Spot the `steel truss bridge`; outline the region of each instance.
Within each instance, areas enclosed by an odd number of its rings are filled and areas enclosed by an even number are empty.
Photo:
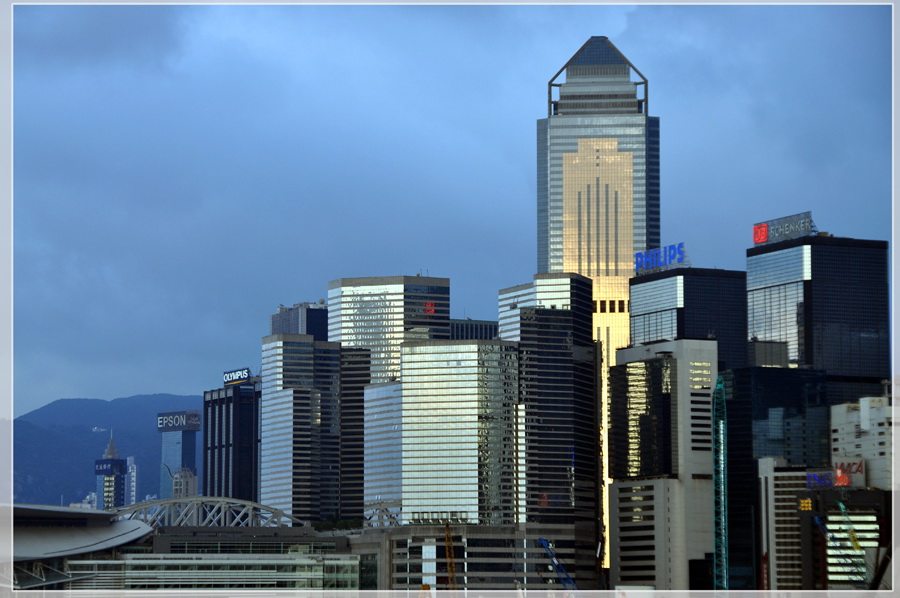
[[[155,528],[184,526],[203,527],[295,527],[308,526],[307,522],[301,521],[285,513],[281,510],[265,506],[255,502],[223,497],[202,497],[176,498],[143,502],[116,509],[113,513],[113,520],[140,520]]]

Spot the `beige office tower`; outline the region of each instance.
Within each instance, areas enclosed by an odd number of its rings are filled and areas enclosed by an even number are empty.
[[[592,36],[548,83],[548,117],[538,121],[538,273],[576,273],[592,278],[595,307],[593,335],[600,345],[603,369],[615,364],[615,350],[629,345],[628,281],[634,272],[634,254],[660,246],[659,118],[648,116],[647,80],[605,36]],[[608,376],[602,375],[601,403],[602,423],[608,420]],[[608,513],[606,455],[604,459],[603,513]],[[606,427],[601,423],[600,439],[606,447]],[[604,559],[604,566],[608,566],[608,543]]]

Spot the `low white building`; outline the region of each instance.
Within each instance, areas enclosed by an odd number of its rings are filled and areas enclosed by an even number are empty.
[[[856,402],[831,406],[831,441],[832,461],[836,467],[841,466],[843,474],[852,476],[852,485],[856,487],[867,487],[888,490],[892,489],[892,423],[890,398],[885,397],[865,397]]]

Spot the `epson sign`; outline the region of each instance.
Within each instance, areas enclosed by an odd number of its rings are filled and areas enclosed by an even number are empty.
[[[250,371],[248,367],[243,369],[225,372],[223,376],[224,386],[237,385],[246,382],[250,379]]]
[[[685,260],[684,242],[663,247],[649,250],[642,252],[635,253],[635,274],[664,267],[683,263]]]
[[[157,427],[159,431],[180,431],[199,430],[201,427],[201,413],[198,411],[184,411],[182,412],[175,412],[159,413],[157,419]]]

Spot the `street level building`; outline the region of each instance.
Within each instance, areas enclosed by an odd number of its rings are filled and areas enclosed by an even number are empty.
[[[711,564],[714,547],[713,428],[713,390],[716,384],[718,356],[715,341],[686,339],[644,345],[618,350],[616,366],[610,369],[610,474],[613,479],[610,498],[611,542],[611,583],[613,588],[623,586],[649,586],[657,590],[712,589]]]
[[[799,493],[818,483],[820,479],[830,479],[831,468],[811,468],[787,465],[784,459],[777,457],[765,457],[758,461],[759,467],[762,539],[759,548],[762,555],[760,590],[805,590],[803,579],[801,529],[798,513]]]
[[[835,471],[834,486],[827,487],[817,486],[798,493],[798,512],[800,528],[802,583],[805,590],[851,590],[857,592],[869,590],[892,590],[893,586],[891,558],[894,531],[892,525],[891,491],[861,486]]]
[[[346,278],[330,281],[328,293],[328,341],[340,343],[344,348],[365,348],[371,350],[371,383],[387,382],[400,376],[400,346],[403,342],[417,340],[449,340],[450,279],[419,276],[390,276],[385,277]]]

